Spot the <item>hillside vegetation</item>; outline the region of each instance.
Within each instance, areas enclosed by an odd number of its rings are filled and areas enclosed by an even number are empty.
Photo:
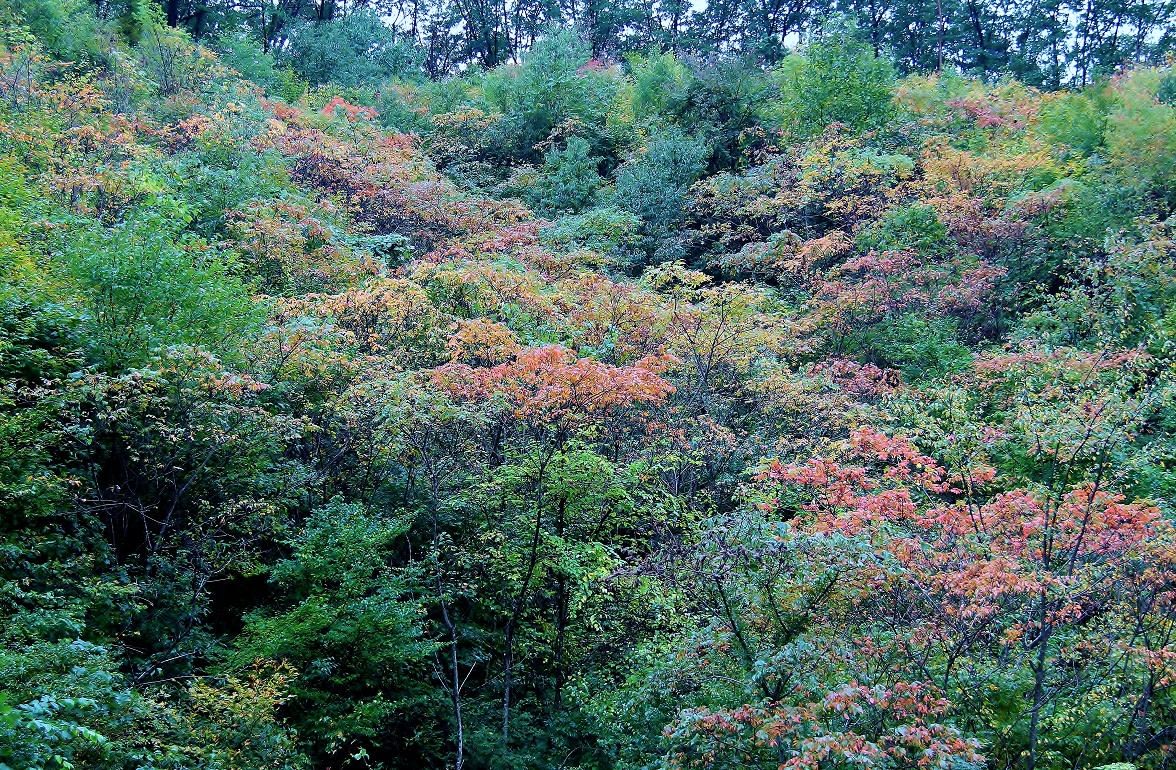
[[[364,9],[259,34],[167,5],[0,0],[0,768],[7,770],[387,770],[404,769],[753,770],[1162,770],[1176,763],[1176,411],[1173,384],[1176,331],[1176,72],[1161,59],[1170,36],[1148,34],[1132,67],[1119,47],[1064,66],[1070,88],[1008,60],[976,70],[950,57],[942,70],[878,42],[858,19],[832,15],[790,52],[757,58],[737,50],[698,56],[656,39],[618,59],[588,31],[552,28],[506,58],[430,80],[420,39],[397,36]],[[1143,3],[1163,32],[1173,9]]]

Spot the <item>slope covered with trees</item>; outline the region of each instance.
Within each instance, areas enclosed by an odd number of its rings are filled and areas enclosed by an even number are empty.
[[[1176,73],[1167,62],[1173,8],[1160,2],[1023,9],[968,3],[819,6],[716,1],[703,11],[593,2],[561,9],[464,2],[377,7],[0,0],[0,765],[11,770],[399,768],[760,769],[1170,768],[1176,756],[1176,523],[1173,517],[1176,145]]]

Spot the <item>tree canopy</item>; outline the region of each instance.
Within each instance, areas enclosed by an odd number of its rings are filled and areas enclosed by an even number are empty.
[[[0,0],[0,770],[394,770],[401,768],[600,770],[1168,770],[1176,759],[1176,263],[1176,103],[1171,2],[792,2],[401,3]]]

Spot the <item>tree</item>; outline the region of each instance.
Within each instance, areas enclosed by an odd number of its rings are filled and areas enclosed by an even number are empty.
[[[298,673],[290,678],[288,701],[284,708],[313,756],[340,762],[357,755],[379,759],[405,755],[405,737],[415,731],[414,723],[435,708],[426,686],[414,673],[430,656],[434,648],[423,636],[417,602],[412,598],[414,575],[393,566],[400,541],[409,523],[374,514],[361,506],[336,500],[313,512],[292,548],[291,557],[274,565],[269,579],[282,590],[284,601],[270,611],[251,616],[228,661],[237,671],[257,661],[279,660],[296,667]],[[426,758],[435,750],[430,736],[421,736],[414,751]]]
[[[181,345],[207,345],[213,352],[231,352],[240,336],[257,325],[258,310],[240,279],[234,276],[226,260],[179,234],[183,222],[169,219],[160,211],[140,210],[110,230],[96,223],[77,219],[59,247],[58,260],[76,287],[76,299],[86,324],[86,338],[93,360],[112,373],[145,363],[159,350]]]
[[[413,77],[419,69],[419,56],[412,42],[404,41],[374,12],[364,9],[337,19],[304,22],[290,30],[286,57],[292,69],[315,86],[330,82],[345,87],[380,86],[392,79]]]
[[[602,468],[564,477],[564,472],[586,460],[591,466],[594,455],[574,452],[576,436],[592,433],[611,418],[640,405],[659,402],[673,389],[657,374],[663,364],[655,359],[642,360],[631,366],[614,367],[587,359],[577,359],[565,349],[550,347],[520,351],[512,361],[479,370],[455,362],[439,368],[433,376],[438,385],[457,399],[480,401],[499,396],[527,440],[517,461],[501,465],[491,489],[506,485],[486,500],[490,512],[517,518],[517,524],[494,523],[492,533],[504,527],[523,536],[513,553],[504,556],[510,564],[506,595],[502,600],[502,705],[501,736],[503,750],[510,747],[512,710],[516,702],[516,645],[548,569],[548,528],[554,526],[555,538],[567,538],[570,518],[585,505],[584,514],[600,516],[594,537],[603,537],[602,526],[612,523],[614,501],[599,512],[600,502],[582,501],[574,490],[591,478],[606,479],[613,473]],[[570,584],[566,575],[557,579],[556,668],[553,696],[558,704],[563,678],[563,638],[566,631]],[[594,492],[607,498],[612,494],[606,489]],[[574,569],[594,569],[589,565],[579,565]]]
[[[580,137],[571,137],[563,149],[553,148],[546,153],[535,185],[526,192],[529,203],[541,214],[552,215],[567,213],[578,213],[591,206],[597,191],[603,181],[597,171],[601,159],[590,156],[590,144]]]
[[[878,58],[868,43],[861,40],[855,27],[832,24],[822,31],[822,36],[806,47],[802,54],[795,54],[783,61],[775,73],[780,89],[779,101],[771,107],[781,128],[794,138],[802,138],[819,133],[834,122],[841,123],[858,132],[879,127],[891,114],[891,91],[894,81],[893,69],[885,59]]]
[[[641,217],[647,252],[657,261],[669,261],[681,256],[684,248],[676,231],[686,214],[688,187],[704,172],[708,149],[703,142],[676,129],[665,129],[652,136],[643,154],[631,159],[617,170],[615,201],[623,208]]]

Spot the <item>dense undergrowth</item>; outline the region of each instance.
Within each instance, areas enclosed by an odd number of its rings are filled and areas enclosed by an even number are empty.
[[[377,89],[312,88],[241,40],[214,53],[142,10],[117,29],[76,4],[54,17],[16,3],[0,51],[0,768],[35,768],[944,768],[1170,767],[1176,742],[1176,533],[1173,529],[1173,207],[1176,203],[1176,77],[1169,68],[1131,68],[1082,91],[1042,92],[1015,82],[895,73],[849,30],[836,27],[770,71],[655,54],[603,65],[565,31],[540,42],[524,62],[439,82],[401,81]]]

